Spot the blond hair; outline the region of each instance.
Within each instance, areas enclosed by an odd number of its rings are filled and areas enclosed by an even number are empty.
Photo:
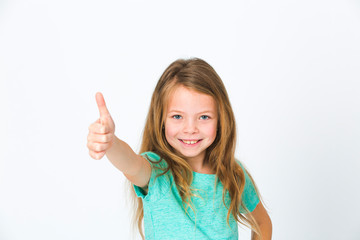
[[[240,213],[240,208],[244,209],[245,213],[249,213],[241,198],[245,185],[245,174],[240,165],[236,163],[235,159],[236,135],[236,128],[235,119],[226,89],[221,79],[212,67],[202,59],[197,58],[187,59],[188,60],[180,59],[175,61],[164,71],[157,84],[153,93],[149,110],[144,128],[140,153],[148,151],[154,152],[167,162],[168,166],[164,173],[171,171],[182,200],[185,210],[189,207],[193,208],[191,202],[191,196],[195,196],[190,188],[193,178],[191,166],[187,162],[184,157],[177,155],[166,139],[164,129],[165,121],[165,117],[169,96],[179,85],[213,97],[217,104],[218,116],[218,128],[216,137],[213,143],[207,148],[204,160],[210,165],[217,178],[223,185],[223,202],[226,207],[225,196],[228,191],[231,201],[228,208],[227,221],[229,226],[229,219],[231,214],[237,222],[251,228],[256,233],[260,235],[259,227],[251,214],[244,215]],[[142,224],[144,215],[142,199],[136,197],[133,187],[131,186],[132,195],[135,206],[134,225],[137,225],[140,234],[144,240]],[[257,193],[260,197],[256,186],[250,174],[248,174],[253,182]]]

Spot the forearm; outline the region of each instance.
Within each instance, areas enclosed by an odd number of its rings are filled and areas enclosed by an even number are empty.
[[[262,238],[261,238],[256,234],[252,230],[251,240],[271,240],[272,234],[272,224],[270,220],[269,222],[261,224],[259,226],[262,236]]]
[[[127,143],[114,136],[115,138],[113,143],[111,147],[106,151],[106,155],[109,160],[114,166],[125,174],[132,175],[137,172],[138,160],[138,156],[131,148]]]

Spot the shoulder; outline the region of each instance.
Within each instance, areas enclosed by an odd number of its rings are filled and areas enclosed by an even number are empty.
[[[161,157],[157,154],[153,152],[144,152],[139,154],[150,163],[151,167],[151,172],[147,186],[140,187],[134,184],[134,189],[137,196],[143,198],[147,202],[151,201],[151,202],[160,200],[168,191],[170,187],[171,183],[171,175],[166,161]]]
[[[167,164],[166,160],[161,157],[156,153],[154,152],[148,151],[140,154],[142,156],[149,162],[152,168],[154,167],[161,168],[167,168],[168,164]]]
[[[242,194],[242,200],[245,206],[249,212],[252,212],[260,201],[256,186],[254,181],[252,177],[248,171],[240,161],[236,159],[236,162],[240,165],[244,172],[245,178],[245,183],[244,190]],[[241,206],[240,211],[241,213],[245,213],[246,211]]]
[[[144,152],[139,155],[141,155],[152,160],[156,160],[157,161],[161,159],[161,157],[157,154],[155,152],[147,151],[148,152]]]
[[[247,171],[243,164],[240,160],[236,159],[235,160],[238,165],[241,165],[239,166],[243,169],[244,173],[247,173]]]
[[[235,160],[242,169],[244,173],[245,177],[245,181],[248,185],[250,180],[251,183],[252,179],[249,175],[250,175],[248,171],[245,167],[244,165],[240,160],[236,159]]]

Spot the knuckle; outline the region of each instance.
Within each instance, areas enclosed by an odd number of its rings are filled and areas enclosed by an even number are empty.
[[[99,130],[101,134],[102,133],[105,133],[105,129],[106,131],[105,126],[101,126]]]
[[[102,153],[97,153],[96,156],[98,160],[102,158],[104,155],[104,153],[100,152]]]
[[[93,151],[92,152],[90,149],[89,154],[91,157],[91,158],[96,159],[96,157]]]
[[[92,156],[94,159],[98,159],[98,156],[96,152],[92,151]]]
[[[105,135],[101,138],[103,138],[103,142],[107,143],[109,140],[109,135]]]
[[[94,139],[93,137],[93,142],[97,143],[102,142],[102,135],[100,134],[95,134]]]
[[[89,130],[90,130],[91,133],[96,133],[98,130],[99,128],[100,127],[95,124],[91,126]]]
[[[99,144],[95,144],[95,151],[100,152],[101,150],[101,146]]]
[[[92,124],[88,127],[89,131],[93,131],[95,127],[95,124],[94,123]]]

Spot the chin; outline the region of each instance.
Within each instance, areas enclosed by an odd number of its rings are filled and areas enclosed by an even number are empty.
[[[201,157],[206,155],[201,152],[199,153],[192,153],[180,152],[181,154],[187,158],[196,158]]]

